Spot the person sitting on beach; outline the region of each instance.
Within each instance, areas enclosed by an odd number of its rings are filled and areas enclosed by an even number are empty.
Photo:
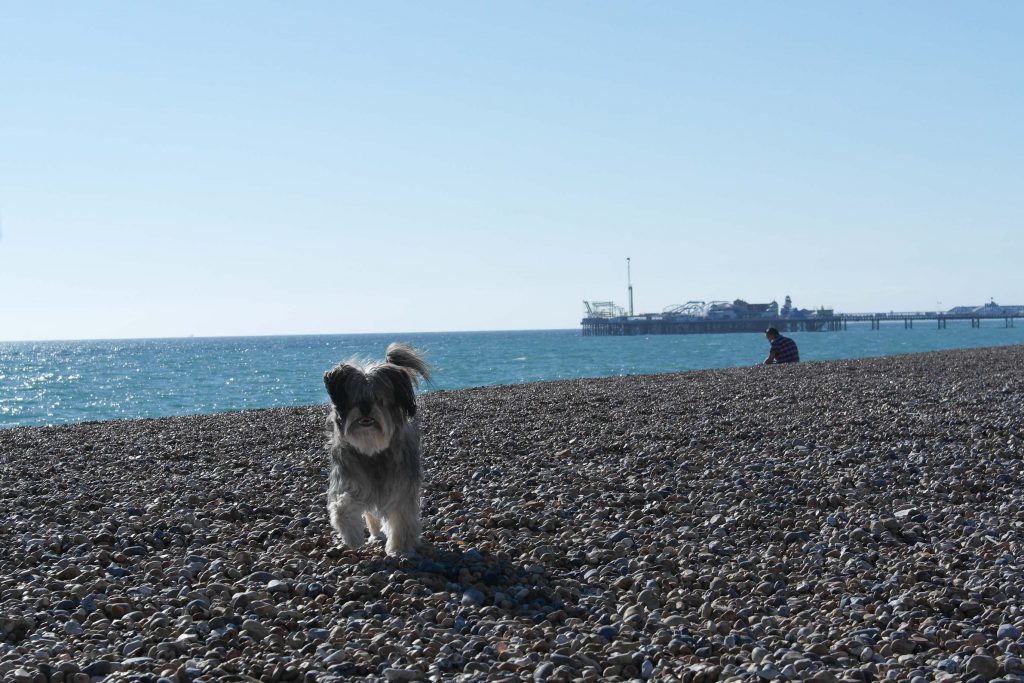
[[[771,345],[770,351],[766,359],[763,364],[794,363],[799,362],[799,353],[796,343],[791,339],[781,335],[776,328],[771,327],[766,330],[766,337]]]

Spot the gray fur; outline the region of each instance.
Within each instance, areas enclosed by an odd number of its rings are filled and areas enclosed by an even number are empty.
[[[419,382],[416,375],[422,376],[425,379],[429,380],[429,367],[423,359],[415,350],[408,346],[397,342],[392,342],[388,347],[386,351],[386,362],[396,365],[404,367],[412,371],[411,375],[415,383]]]
[[[388,346],[385,363],[344,362],[325,373],[324,381],[333,406],[329,416],[331,467],[328,495],[328,508],[332,524],[348,547],[358,547],[364,543],[364,528],[369,527],[372,538],[383,532],[387,538],[386,550],[391,556],[413,553],[420,531],[420,495],[422,483],[421,455],[414,388],[420,377],[429,377],[429,367],[417,352],[401,343]]]

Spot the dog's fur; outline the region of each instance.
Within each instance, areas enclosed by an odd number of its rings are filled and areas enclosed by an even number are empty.
[[[417,352],[405,345],[393,343],[387,349],[384,363],[361,363],[352,359],[325,372],[324,381],[332,406],[329,417],[331,468],[328,496],[328,509],[331,522],[347,546],[357,548],[365,542],[364,529],[368,528],[372,541],[386,534],[386,551],[390,556],[414,554],[420,531],[420,497],[422,473],[415,389],[420,378],[429,379],[429,366]]]

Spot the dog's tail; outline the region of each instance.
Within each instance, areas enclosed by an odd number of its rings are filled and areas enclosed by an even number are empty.
[[[429,382],[430,376],[430,367],[419,353],[411,347],[401,343],[393,342],[387,347],[385,358],[387,362],[407,370],[414,383],[418,383],[418,375]]]

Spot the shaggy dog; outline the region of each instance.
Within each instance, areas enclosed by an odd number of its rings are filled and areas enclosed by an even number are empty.
[[[325,372],[324,381],[332,406],[329,417],[331,468],[328,496],[328,509],[331,522],[348,547],[357,548],[365,542],[364,529],[368,528],[372,540],[386,535],[386,553],[393,556],[413,554],[420,535],[420,496],[422,477],[419,428],[415,416],[417,411],[415,389],[420,378],[429,379],[429,367],[420,355],[408,346],[393,342],[387,349],[384,362],[362,363],[350,360]]]

